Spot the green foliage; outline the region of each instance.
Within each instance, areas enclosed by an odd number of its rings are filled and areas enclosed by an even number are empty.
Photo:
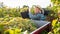
[[[8,15],[10,16],[8,17],[21,17],[20,12],[19,10],[21,9],[14,8],[10,8],[2,7],[4,8],[0,8],[0,17],[4,17]]]
[[[55,3],[59,4],[60,2],[60,0],[51,0],[51,2],[55,4]]]
[[[51,0],[51,1],[53,4],[52,11],[53,9],[56,13],[59,7],[60,9],[60,0]]]
[[[60,22],[57,22],[55,26],[54,26],[52,31],[48,33],[51,34],[49,33],[56,34],[60,34]]]
[[[24,19],[20,17],[3,17],[5,18],[0,18],[0,22],[1,20],[0,25],[0,31],[4,31],[3,32],[8,29],[12,29],[17,28],[18,29],[22,29],[22,31],[24,31],[28,30],[30,32],[35,31],[33,30],[37,29],[36,25],[28,19]]]
[[[42,33],[41,31],[41,34],[48,34],[48,33],[45,29]]]
[[[32,14],[35,14],[33,6],[30,11]]]
[[[51,8],[51,5],[46,8],[50,10],[49,16],[51,16],[55,18],[57,18],[57,14],[59,9],[60,9],[60,0],[51,0],[52,6]]]
[[[60,0],[51,0],[51,1],[53,5],[53,7],[49,8],[52,10],[54,11],[52,12],[56,13],[54,15],[56,14],[55,18],[57,15],[58,11],[60,8]],[[60,34],[60,22],[58,20],[55,25],[55,26],[52,27],[53,30],[47,34]],[[55,22],[54,20],[54,22],[53,25]]]

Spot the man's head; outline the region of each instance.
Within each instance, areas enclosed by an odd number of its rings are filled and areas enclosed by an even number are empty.
[[[23,7],[24,11],[29,11],[29,7],[25,5]]]
[[[37,13],[42,13],[42,8],[39,6],[35,6],[34,10],[36,14]]]

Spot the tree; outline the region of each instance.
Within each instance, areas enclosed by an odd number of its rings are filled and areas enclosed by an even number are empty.
[[[53,5],[52,10],[56,11],[54,12],[57,13],[58,11],[59,8],[60,10],[60,0],[51,0],[51,1]]]
[[[52,25],[53,23],[52,27],[52,31],[47,34],[60,34],[60,23],[58,19],[56,19],[52,21]],[[51,7],[51,11],[52,9],[55,13],[56,14],[57,14],[58,10],[60,10],[60,0],[51,0],[51,1],[53,5],[53,7]],[[58,15],[56,15],[56,16],[57,16]]]

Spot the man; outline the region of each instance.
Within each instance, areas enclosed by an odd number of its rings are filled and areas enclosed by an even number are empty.
[[[29,7],[24,5],[23,7],[23,11],[21,13],[22,18],[25,18],[23,19],[28,18],[29,18],[29,13],[28,15],[29,11]]]
[[[46,17],[44,15],[44,10],[39,6],[35,6],[31,8],[33,8],[33,11],[29,11],[29,17],[33,20],[45,20]]]

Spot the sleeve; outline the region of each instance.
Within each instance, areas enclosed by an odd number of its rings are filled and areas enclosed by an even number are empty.
[[[29,17],[32,19],[39,19],[37,15],[34,15],[29,12]]]
[[[44,20],[46,19],[46,15],[45,17],[42,13],[41,16],[41,18],[39,19]]]
[[[46,18],[47,17],[42,14],[38,14],[37,16],[41,19],[39,20],[45,20]]]

